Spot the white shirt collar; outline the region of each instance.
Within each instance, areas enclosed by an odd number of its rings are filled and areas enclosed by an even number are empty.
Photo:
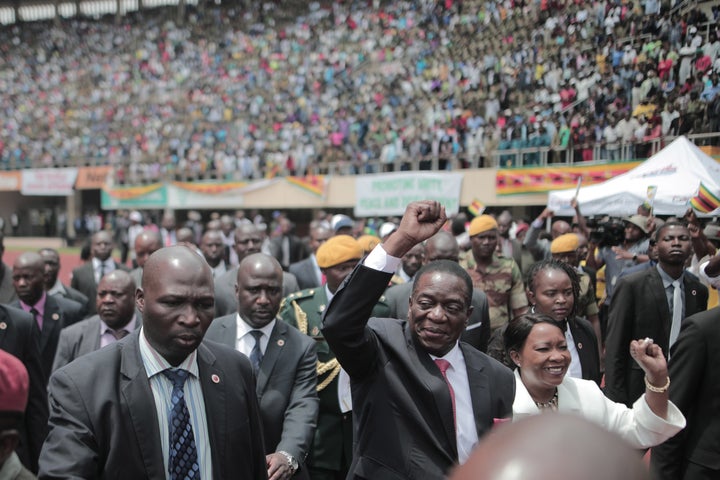
[[[250,324],[245,321],[239,313],[236,314],[237,334],[237,339],[240,339],[254,330],[258,330],[262,331],[266,338],[269,338],[276,323],[276,319],[274,319],[265,326],[261,328],[253,328]]]

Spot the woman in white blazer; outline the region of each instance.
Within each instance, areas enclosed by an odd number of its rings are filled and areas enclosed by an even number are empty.
[[[504,334],[508,354],[515,365],[516,393],[513,405],[514,420],[549,411],[578,414],[618,434],[636,448],[647,448],[663,442],[685,427],[685,418],[676,406],[668,400],[669,379],[666,361],[660,348],[649,339],[630,342],[631,355],[645,372],[646,392],[635,403],[632,409],[607,399],[595,382],[565,376],[571,359],[568,351],[564,325],[546,314],[525,314],[511,321]]]

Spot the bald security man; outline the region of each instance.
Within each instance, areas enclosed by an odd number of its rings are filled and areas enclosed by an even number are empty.
[[[98,314],[61,330],[57,350],[52,368],[53,372],[80,357],[122,339],[141,325],[141,319],[135,308],[135,295],[136,285],[129,273],[121,270],[116,270],[104,276],[98,287],[98,292],[95,300]]]
[[[488,300],[484,292],[474,287],[472,297],[473,311],[469,319],[468,324],[462,336],[462,340],[486,354],[490,337],[490,322]],[[427,240],[424,249],[424,255],[423,266],[438,260],[448,260],[459,263],[459,246],[454,236],[450,232],[440,231]],[[390,308],[390,318],[406,319],[409,309],[409,300],[411,296],[414,281],[411,282],[395,285],[387,289],[385,293],[385,301]]]
[[[49,385],[50,407],[49,433],[40,456],[40,478],[111,478],[121,472],[122,478],[141,478],[266,479],[267,475],[258,407],[251,364],[245,356],[224,346],[202,340],[213,318],[214,307],[212,274],[205,261],[187,246],[162,248],[151,256],[144,267],[142,287],[136,290],[136,302],[143,316],[143,327],[122,340],[85,356],[83,361],[73,362],[54,372]]]
[[[22,309],[32,315],[40,331],[39,344],[43,371],[46,381],[50,375],[60,335],[62,329],[77,322],[82,319],[84,309],[82,305],[77,302],[62,297],[47,295],[44,288],[44,274],[45,268],[43,259],[37,252],[23,252],[15,261],[13,265],[13,283],[19,299],[10,306]]]
[[[317,359],[315,341],[276,317],[282,300],[282,268],[275,258],[258,252],[245,257],[240,263],[237,273],[237,312],[214,320],[207,333],[206,338],[224,344],[245,354],[253,364],[256,374],[256,386],[262,421],[268,465],[268,475],[270,479],[285,480],[292,478],[310,479],[304,464],[314,436],[319,406],[316,369]]]
[[[163,247],[162,238],[159,232],[148,230],[144,230],[135,237],[134,245],[135,259],[137,266],[129,273],[136,286],[140,285],[142,276],[143,268],[147,260],[151,254]]]

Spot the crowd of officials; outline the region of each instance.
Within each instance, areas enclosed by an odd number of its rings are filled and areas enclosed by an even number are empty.
[[[105,228],[92,235],[87,260],[73,271],[69,286],[59,279],[60,255],[51,248],[21,254],[0,272],[0,348],[21,361],[0,361],[0,478],[158,478],[338,479],[443,478],[470,468],[488,445],[481,440],[492,430],[507,428],[501,424],[548,412],[575,414],[623,438],[629,448],[651,449],[649,471],[663,479],[718,478],[718,388],[713,367],[717,362],[718,308],[707,310],[709,289],[720,285],[720,225],[702,224],[690,209],[682,218],[655,218],[641,205],[636,214],[619,221],[588,222],[575,201],[576,217],[556,220],[548,209],[531,222],[516,221],[508,211],[468,218],[462,213],[449,219],[436,201],[411,203],[403,216],[375,225],[343,215],[316,214],[304,239],[297,236],[292,220],[278,211],[270,228],[243,215],[215,215],[205,224],[199,217],[178,228],[168,213],[159,227],[144,223],[141,212],[128,212],[125,228],[133,243],[126,261],[112,258],[120,235]]]
[[[550,161],[644,158],[658,141],[668,136],[717,131],[720,112],[718,9],[700,3],[696,9],[655,0],[551,1],[368,1],[276,4],[268,1],[259,11],[226,4],[189,6],[187,18],[179,22],[174,10],[140,11],[114,21],[78,19],[22,23],[0,31],[0,64],[6,66],[1,77],[0,167],[17,168],[108,164],[116,167],[115,182],[133,184],[171,178],[254,179],[270,174],[325,173],[334,165],[342,174],[392,169],[398,159],[439,158],[441,168],[465,165],[492,165],[496,150],[552,146]],[[538,163],[538,154],[499,156],[502,166]]]

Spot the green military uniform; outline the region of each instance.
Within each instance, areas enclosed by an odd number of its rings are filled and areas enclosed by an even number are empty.
[[[279,315],[283,320],[316,340],[318,360],[318,393],[320,400],[320,408],[313,445],[306,462],[313,480],[321,478],[314,470],[342,472],[343,477],[350,465],[352,458],[352,417],[350,412],[343,414],[340,409],[338,398],[338,377],[341,368],[321,333],[322,317],[327,305],[326,287],[301,290],[286,297],[281,306]],[[382,296],[371,315],[379,317],[389,317],[390,310]]]

